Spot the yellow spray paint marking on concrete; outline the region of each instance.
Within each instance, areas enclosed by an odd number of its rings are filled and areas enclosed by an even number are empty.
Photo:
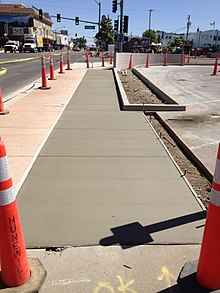
[[[130,280],[126,282],[125,282],[121,276],[119,276],[115,277],[119,280],[120,285],[118,287],[116,292],[113,287],[107,282],[99,282],[99,285],[95,288],[94,293],[98,293],[103,291],[105,289],[106,293],[108,289],[108,292],[113,293],[119,292],[128,293],[138,293],[137,291],[129,287],[135,283],[135,281],[134,280]]]
[[[170,287],[172,282],[172,280],[176,281],[176,277],[171,273],[167,267],[162,267],[160,276],[157,277],[158,282],[159,281],[163,281],[164,279],[168,287]]]
[[[120,283],[120,287],[119,285],[118,290],[120,292],[126,293],[127,292],[136,293],[138,292],[133,289],[131,288],[127,288],[130,286],[133,284],[134,284],[135,281],[133,280],[129,280],[126,284],[123,280],[122,277],[118,276],[117,277]]]
[[[0,76],[4,75],[5,73],[6,75],[7,69],[8,68],[3,68],[3,66],[0,71]]]
[[[13,63],[21,62],[31,60],[39,58],[39,56],[37,57],[32,57],[21,59],[9,60],[5,61],[1,61],[0,64],[4,64]]]
[[[112,288],[108,282],[99,282],[99,284],[94,291],[94,293],[99,293],[101,289],[105,288],[103,289],[107,289],[110,291],[108,292],[115,293],[114,289]]]

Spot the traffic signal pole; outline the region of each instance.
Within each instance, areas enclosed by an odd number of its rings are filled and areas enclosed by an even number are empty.
[[[93,24],[97,25],[100,23],[91,21],[85,20],[83,20],[79,19],[79,22]],[[76,18],[72,18],[60,16],[61,21],[62,19],[67,20],[76,21]],[[51,15],[49,16],[52,18],[57,18],[57,16]]]
[[[124,0],[120,0],[120,39],[119,48],[119,52],[122,52],[123,50],[123,12]]]

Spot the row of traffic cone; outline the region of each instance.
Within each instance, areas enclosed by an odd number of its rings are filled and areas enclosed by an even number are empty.
[[[86,54],[86,68],[90,68],[89,58],[89,54]],[[101,67],[105,67],[105,65],[104,52],[102,52],[101,63],[102,63]],[[109,64],[112,65],[113,61],[113,59],[112,52],[110,52]]]
[[[218,65],[219,56],[218,54],[215,60],[214,67],[212,75],[217,75]],[[185,55],[186,54],[182,53],[181,58],[180,66],[183,66],[185,62]],[[128,64],[128,69],[132,69],[132,54],[130,54],[129,65]],[[163,66],[167,66],[167,53],[165,53],[164,56]],[[149,66],[149,54],[147,54],[146,61],[146,66],[144,67],[148,68]],[[189,52],[187,59],[187,63],[190,63],[190,54]]]
[[[52,88],[47,85],[46,71],[46,68],[45,57],[43,53],[41,57],[42,65],[42,86],[38,88],[44,90],[48,89]],[[54,73],[53,56],[52,52],[51,54],[50,52],[50,75],[49,80],[55,80]],[[59,73],[62,74],[64,74],[65,73],[63,69],[63,55],[61,51],[60,56],[60,69]],[[67,66],[66,70],[72,70],[70,67],[70,53],[71,52],[67,51]]]

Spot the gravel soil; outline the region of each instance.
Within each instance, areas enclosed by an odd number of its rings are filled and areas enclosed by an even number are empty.
[[[146,115],[151,124],[154,129],[157,133],[168,150],[172,157],[179,167],[183,174],[189,182],[200,199],[206,208],[208,207],[208,203],[210,198],[211,189],[211,185],[207,179],[203,176],[193,164],[182,152],[178,147],[173,139],[169,135],[166,131],[154,116],[155,115]],[[155,104],[162,103],[150,90],[150,89],[131,72],[131,70],[126,70],[128,71],[119,74],[120,79],[128,99],[130,103],[151,104]]]

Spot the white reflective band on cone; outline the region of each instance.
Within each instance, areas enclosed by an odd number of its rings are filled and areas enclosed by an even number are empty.
[[[210,202],[214,205],[220,207],[220,192],[215,190],[213,187],[211,193]]]
[[[217,158],[216,165],[214,175],[213,181],[218,184],[220,184],[220,160],[218,159]]]
[[[8,164],[7,157],[5,156],[6,157],[0,158],[0,173],[1,179],[0,177],[0,182],[2,182],[6,181],[10,179]]]
[[[3,191],[0,191],[0,206],[4,206],[9,204],[15,201],[15,196],[14,191],[12,186],[11,188],[9,188]]]

